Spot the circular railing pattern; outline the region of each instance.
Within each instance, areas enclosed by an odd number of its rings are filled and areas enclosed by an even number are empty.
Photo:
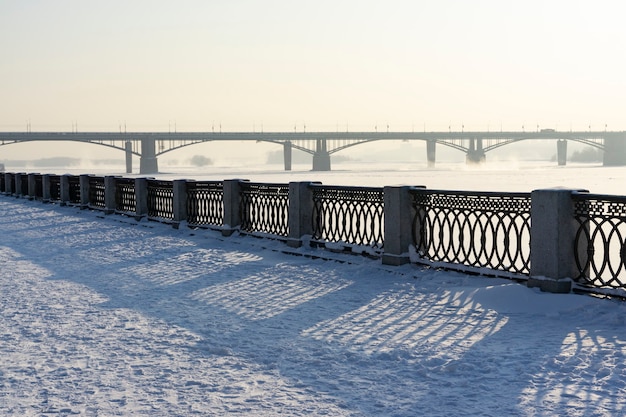
[[[455,191],[450,192],[420,189],[412,189],[414,214],[413,223],[413,241],[419,255],[431,261],[459,264],[480,268],[487,268],[522,274],[530,274],[530,195],[525,193],[478,193]]]

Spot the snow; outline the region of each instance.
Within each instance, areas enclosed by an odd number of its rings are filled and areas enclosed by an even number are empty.
[[[372,258],[305,247],[295,250],[278,241],[236,235],[226,238],[211,230],[176,229],[161,223],[0,196],[0,415],[171,416],[206,415],[281,416],[539,416],[543,415],[608,416],[626,414],[626,355],[625,303],[575,294],[546,294],[509,280],[466,275],[413,265],[389,267]]]

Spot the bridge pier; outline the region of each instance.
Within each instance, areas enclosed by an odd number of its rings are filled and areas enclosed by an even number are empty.
[[[130,141],[126,141],[125,145],[125,149],[126,173],[132,173],[132,142]]]
[[[312,171],[331,171],[331,166],[330,155],[327,150],[327,146],[326,139],[318,139],[316,145],[316,150],[313,156],[313,164]]]
[[[284,170],[287,171],[291,171],[292,167],[292,142],[290,141],[286,141],[283,143],[284,159]]]
[[[478,163],[482,163],[486,161],[486,156],[483,147],[482,138],[470,138],[469,150],[466,156],[466,162],[473,164]]]
[[[158,173],[158,162],[156,156],[156,152],[155,139],[150,137],[141,139],[141,146],[140,169],[140,174],[153,174]]]
[[[567,140],[562,139],[558,139],[560,140],[557,140],[557,162],[559,166],[564,166],[566,165],[567,157]]]
[[[433,167],[435,166],[436,158],[436,140],[432,139],[429,139],[425,142],[427,142],[427,163],[428,167]]]
[[[622,166],[626,165],[626,132],[620,132],[618,133],[606,133],[604,139],[604,147],[603,166]]]

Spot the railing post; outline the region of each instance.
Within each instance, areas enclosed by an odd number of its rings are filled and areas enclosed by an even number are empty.
[[[42,198],[43,202],[49,202],[51,198],[51,190],[50,192],[51,185],[50,176],[49,174],[45,174],[43,175],[42,176]]]
[[[65,174],[60,176],[60,205],[64,206],[65,205],[70,201],[70,195],[69,174]]]
[[[116,176],[104,176],[105,198],[105,214],[111,214],[115,212],[116,208]]]
[[[17,196],[21,196],[23,195],[22,184],[22,180],[21,176],[25,174],[20,173],[16,173],[14,177],[15,193],[13,193]]]
[[[32,200],[36,198],[36,181],[35,176],[38,174],[33,173],[29,173],[27,174],[28,178],[28,197],[31,201]]]
[[[13,194],[15,187],[14,181],[11,180],[13,179],[12,174],[6,173],[4,174],[5,178],[5,194],[9,195]]]
[[[574,241],[578,227],[574,218],[574,206],[571,196],[573,191],[585,191],[583,190],[561,189],[556,188],[535,190],[531,192],[531,209],[530,276],[527,283],[528,287],[538,287],[543,291],[558,293],[566,293],[571,291],[571,280],[577,276]]]
[[[222,236],[231,236],[241,225],[240,207],[240,182],[248,180],[232,179],[223,181],[223,194],[224,214],[224,218],[222,232]]]
[[[321,184],[321,182],[289,182],[289,219],[288,221],[289,235],[286,243],[291,247],[296,248],[302,246],[303,242],[311,237],[313,233],[313,191],[310,185],[317,184]]]
[[[409,248],[412,243],[412,219],[413,219],[411,199],[409,186],[386,186],[383,188],[384,196],[384,252],[382,258],[382,263],[389,265],[401,265],[410,262],[409,252]]]
[[[188,220],[187,203],[187,180],[173,180],[173,224],[174,228],[178,228],[181,222]]]
[[[90,201],[90,175],[86,174],[82,174],[79,176],[80,188],[80,204],[81,208],[88,208]]]
[[[137,220],[148,215],[148,182],[147,178],[135,178],[135,216]]]

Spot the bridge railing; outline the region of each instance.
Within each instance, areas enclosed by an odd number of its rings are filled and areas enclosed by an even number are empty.
[[[294,182],[287,184],[250,183],[244,180],[206,181],[159,181],[154,179],[63,175],[59,176],[37,174],[3,173],[0,192],[132,216],[138,219],[148,218],[170,223],[177,228],[182,222],[191,227],[210,227],[228,235],[236,231],[275,237],[295,247],[311,243],[380,256],[385,264],[419,263],[481,274],[504,276],[527,280],[529,286],[537,286],[549,291],[569,291],[573,283],[577,289],[626,294],[626,197],[601,195],[562,189],[536,190],[531,193],[497,193],[431,190],[415,187],[386,187],[382,188],[325,186],[318,183]]]

